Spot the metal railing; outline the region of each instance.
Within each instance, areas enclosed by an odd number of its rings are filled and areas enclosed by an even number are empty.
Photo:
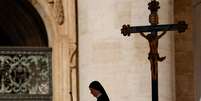
[[[5,48],[0,48],[0,101],[51,101],[52,99],[52,71],[51,66],[52,68],[51,62],[52,64],[51,57],[52,55],[51,48],[11,48],[3,47]]]

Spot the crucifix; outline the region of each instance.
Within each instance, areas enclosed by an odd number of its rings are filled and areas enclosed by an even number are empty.
[[[178,31],[179,33],[184,32],[187,28],[187,23],[186,25],[185,21],[179,21],[178,24],[172,24],[158,25],[158,14],[157,14],[159,7],[160,9],[159,2],[155,0],[150,0],[152,1],[148,3],[148,8],[150,11],[151,12],[149,16],[149,23],[152,25],[144,26],[131,26],[127,24],[122,26],[121,33],[125,36],[130,36],[131,33],[140,33],[140,35],[144,37],[147,41],[148,39],[150,50],[148,56],[149,62],[150,60],[151,70],[152,88],[152,101],[158,101],[158,61],[161,62],[167,57],[163,56],[165,57],[160,57],[158,51],[158,43],[160,38],[168,31]],[[145,34],[145,32],[150,32],[149,34]],[[162,33],[159,33],[160,32]]]

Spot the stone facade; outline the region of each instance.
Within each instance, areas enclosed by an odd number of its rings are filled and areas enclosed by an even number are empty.
[[[77,91],[77,61],[77,47],[76,24],[76,20],[75,11],[76,13],[75,5],[75,1],[73,0],[29,0],[33,5],[41,16],[43,20],[47,30],[49,42],[49,47],[52,47],[53,57],[52,55],[53,61],[53,66],[52,64],[53,70],[53,101],[77,101],[78,96]]]
[[[78,17],[79,33],[78,31],[79,39],[79,81],[80,101],[95,101],[96,99],[92,96],[91,96],[89,91],[88,86],[91,81],[96,80],[100,81],[104,86],[109,96],[111,101],[151,101],[151,85],[150,64],[147,58],[148,56],[149,48],[147,40],[142,37],[138,34],[133,34],[129,37],[125,37],[121,34],[120,30],[123,24],[140,25],[148,25],[149,10],[147,9],[149,0],[78,0]],[[168,32],[165,36],[160,39],[159,44],[159,52],[161,56],[165,56],[167,57],[165,61],[159,63],[159,97],[160,101],[175,101],[175,84],[174,67],[174,33]],[[160,3],[161,9],[159,9],[159,24],[173,23],[173,0],[161,0]]]
[[[125,37],[119,33],[123,24],[140,25],[145,25],[149,24],[148,21],[149,10],[147,9],[147,5],[150,0],[79,0],[29,0],[41,16],[46,28],[48,35],[49,47],[53,48],[53,66],[53,101],[94,101],[95,99],[90,94],[88,87],[89,83],[94,80],[99,80],[104,86],[111,100],[118,101],[126,100],[129,101],[151,101],[151,97],[150,64],[147,58],[149,49],[148,42],[138,34],[134,34],[129,37]],[[175,14],[175,22],[179,20],[186,20],[189,25],[189,28],[186,33],[180,34],[169,32],[159,40],[159,52],[161,56],[167,56],[166,61],[159,63],[159,101],[199,101],[201,93],[200,80],[200,53],[200,38],[199,34],[200,30],[199,26],[200,10],[200,0],[194,0],[193,4],[194,18],[194,23],[193,38],[192,35],[192,19],[190,15],[191,11],[191,6],[187,6],[192,2],[188,0],[160,0],[159,19],[159,24],[173,23],[174,17]],[[192,51],[192,37],[194,40],[194,51]],[[198,88],[195,93],[194,83],[193,80],[195,75],[195,87]],[[76,16],[76,2],[78,11]],[[79,53],[79,67],[78,64],[78,51]],[[173,6],[175,3],[175,10]],[[196,67],[193,70],[192,67]]]

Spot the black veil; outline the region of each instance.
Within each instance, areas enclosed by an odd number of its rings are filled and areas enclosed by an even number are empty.
[[[95,89],[99,91],[104,95],[102,96],[105,96],[108,100],[109,101],[109,97],[108,97],[106,92],[102,85],[101,86],[100,82],[96,81],[92,81],[89,86],[89,88],[91,88]]]

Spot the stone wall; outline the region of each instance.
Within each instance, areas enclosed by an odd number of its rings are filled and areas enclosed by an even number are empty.
[[[176,77],[175,75],[176,81],[176,101],[194,101],[194,90],[195,92],[194,85],[194,75],[193,62],[192,43],[192,2],[191,0],[175,0],[174,5],[174,9],[175,23],[176,23],[181,20],[185,20],[188,25],[188,30],[187,28],[186,32],[182,33],[175,32],[175,64],[176,70],[175,68]]]
[[[100,81],[105,88],[109,96],[111,101],[151,101],[151,89],[150,64],[147,58],[149,50],[148,42],[142,37],[138,34],[133,34],[129,37],[125,37],[121,34],[120,29],[123,24],[140,25],[145,25],[149,24],[148,22],[149,10],[147,9],[147,5],[150,0],[78,0],[78,4],[79,46],[79,77],[80,85],[79,83],[80,93],[80,101],[95,101],[95,99],[90,93],[88,86],[91,81],[96,80]],[[166,56],[166,61],[159,63],[159,97],[160,101],[175,101],[174,76],[174,35],[169,32],[159,40],[159,52],[161,56]],[[159,14],[160,24],[169,23],[173,23],[173,0],[161,0],[160,3],[161,9],[159,10]]]
[[[201,29],[200,25],[201,19],[201,0],[192,0],[193,2],[193,46],[194,60],[193,64],[194,63],[193,67],[194,67],[195,85],[196,90],[195,93],[196,93],[195,96],[195,101],[200,101],[201,99],[201,85],[200,87],[201,83],[201,61],[200,63],[201,57],[201,39],[200,41],[201,37]]]

